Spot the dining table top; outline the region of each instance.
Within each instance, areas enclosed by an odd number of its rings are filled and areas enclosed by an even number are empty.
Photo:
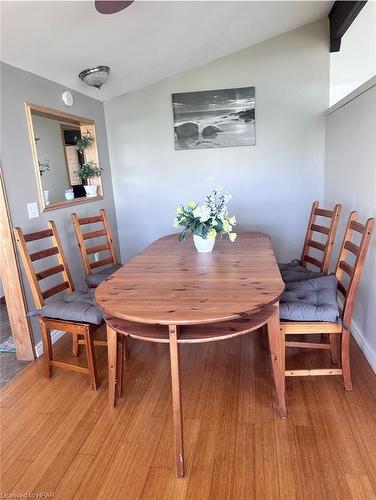
[[[140,323],[170,325],[183,325],[213,323],[248,316],[278,301],[284,290],[284,286],[268,235],[260,232],[252,231],[240,231],[235,242],[230,242],[227,236],[217,237],[214,249],[211,253],[197,253],[191,238],[179,242],[176,233],[158,239],[97,287],[95,295],[99,307],[109,316]]]

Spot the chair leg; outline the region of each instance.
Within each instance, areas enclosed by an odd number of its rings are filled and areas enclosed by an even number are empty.
[[[345,328],[343,328],[341,338],[341,354],[342,370],[344,385],[346,390],[351,391],[352,389],[351,373],[350,368],[349,352],[350,336],[350,332]]]
[[[73,356],[79,356],[79,347],[78,338],[78,334],[72,334],[72,352]]]
[[[123,367],[126,354],[126,343],[127,337],[121,334],[117,334],[117,353],[116,376],[116,397],[122,397],[123,377]]]
[[[329,334],[330,350],[331,356],[331,360],[333,364],[338,364],[339,362],[338,353],[337,334]]]
[[[98,386],[95,353],[93,335],[93,331],[90,327],[84,332],[85,339],[87,362],[89,373],[89,378],[93,388],[93,390],[97,390]]]
[[[44,371],[47,378],[51,378],[53,371],[53,367],[49,364],[53,359],[53,355],[50,331],[42,320],[39,321],[40,324],[43,348]]]

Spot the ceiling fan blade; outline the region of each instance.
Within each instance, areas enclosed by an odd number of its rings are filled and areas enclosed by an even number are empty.
[[[126,8],[134,2],[134,0],[130,1],[106,0],[96,0],[95,3],[96,10],[100,13],[105,14],[111,14],[116,13]]]

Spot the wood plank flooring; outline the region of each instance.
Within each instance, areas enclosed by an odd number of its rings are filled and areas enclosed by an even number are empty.
[[[186,500],[224,499],[291,500],[376,499],[376,377],[357,346],[352,343],[353,392],[345,393],[340,377],[295,378],[287,380],[288,421],[277,418],[266,336],[259,332],[236,339],[201,345],[186,345],[181,348],[183,411],[185,436],[186,476],[180,480],[175,476],[168,346],[130,341],[130,358],[125,368],[124,396],[114,410],[107,406],[106,349],[97,348],[101,386],[97,393],[91,390],[86,376],[57,369],[49,382],[43,378],[41,360],[32,363],[13,379],[1,392],[1,430],[2,462],[1,493],[54,493],[56,499]],[[326,360],[327,352],[289,350],[287,366],[302,367]],[[70,356],[70,338],[66,335],[56,344],[58,359],[76,360]],[[83,351],[76,363],[85,363],[85,356]]]

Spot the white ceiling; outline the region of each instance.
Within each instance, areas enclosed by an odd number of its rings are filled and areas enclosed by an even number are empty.
[[[124,11],[111,15],[100,15],[94,8],[94,0],[82,1],[1,1],[2,14],[1,25],[1,58],[4,62],[34,73],[101,100],[108,100],[124,93],[202,64],[261,41],[327,16],[333,1],[302,1],[298,2],[272,1],[189,1],[144,1],[138,0]],[[88,87],[77,78],[80,70],[97,65],[109,65],[111,69],[110,79],[100,92]]]

